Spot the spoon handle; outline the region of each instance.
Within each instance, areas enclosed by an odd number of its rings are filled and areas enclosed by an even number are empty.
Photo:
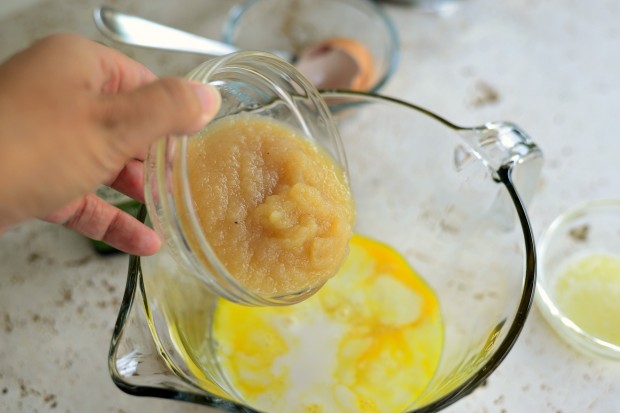
[[[102,6],[94,9],[94,16],[95,24],[102,34],[114,41],[130,45],[173,51],[178,51],[217,56],[228,54],[237,51],[237,48],[228,44],[209,39],[186,32],[135,16],[119,12],[107,6]]]

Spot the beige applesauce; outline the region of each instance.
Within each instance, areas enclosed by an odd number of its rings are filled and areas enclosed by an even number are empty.
[[[234,278],[248,290],[271,297],[306,291],[321,285],[336,273],[346,258],[355,220],[355,211],[352,194],[345,173],[324,150],[304,136],[301,131],[279,121],[251,114],[237,114],[213,122],[201,134],[189,139],[187,151],[187,169],[190,192],[200,225],[218,258]]]

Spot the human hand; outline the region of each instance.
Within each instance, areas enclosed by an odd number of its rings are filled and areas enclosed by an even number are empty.
[[[154,232],[129,215],[98,198],[93,192],[99,184],[106,184],[135,199],[143,201],[142,159],[149,145],[162,136],[195,132],[204,126],[219,111],[220,99],[217,89],[178,78],[159,79],[145,67],[118,52],[79,36],[60,33],[43,39],[0,65],[0,230],[34,217],[61,224],[94,239],[103,241],[125,252],[141,255],[151,255],[159,249],[160,241]]]

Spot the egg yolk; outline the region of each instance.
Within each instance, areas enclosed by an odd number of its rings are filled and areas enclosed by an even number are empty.
[[[281,307],[249,307],[219,300],[214,317],[213,334],[217,342],[218,361],[225,376],[244,402],[255,409],[273,412],[335,413],[340,412],[395,412],[405,410],[426,387],[437,367],[443,343],[443,328],[438,300],[426,283],[410,268],[405,259],[389,246],[355,234],[350,243],[350,253],[341,270],[313,297],[297,305]]]

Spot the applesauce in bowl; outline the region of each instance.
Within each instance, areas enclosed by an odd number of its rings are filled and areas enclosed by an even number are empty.
[[[349,240],[352,234],[355,212],[352,196],[344,170],[335,163],[327,153],[304,137],[300,131],[276,120],[249,114],[238,114],[217,120],[197,136],[189,140],[187,150],[187,175],[190,195],[199,224],[219,260],[236,280],[248,290],[269,296],[278,296],[315,289],[337,273],[347,254]]]
[[[165,241],[164,254],[169,254],[178,274],[199,279],[214,293],[231,301],[251,305],[280,305],[296,303],[312,295],[330,278],[335,275],[346,256],[355,218],[354,204],[349,185],[345,155],[330,112],[315,87],[288,63],[271,55],[258,52],[241,52],[205,62],[188,75],[188,79],[215,84],[222,97],[222,105],[215,119],[201,131],[191,136],[165,138],[150,148],[145,167],[145,195],[147,207],[155,228]]]

